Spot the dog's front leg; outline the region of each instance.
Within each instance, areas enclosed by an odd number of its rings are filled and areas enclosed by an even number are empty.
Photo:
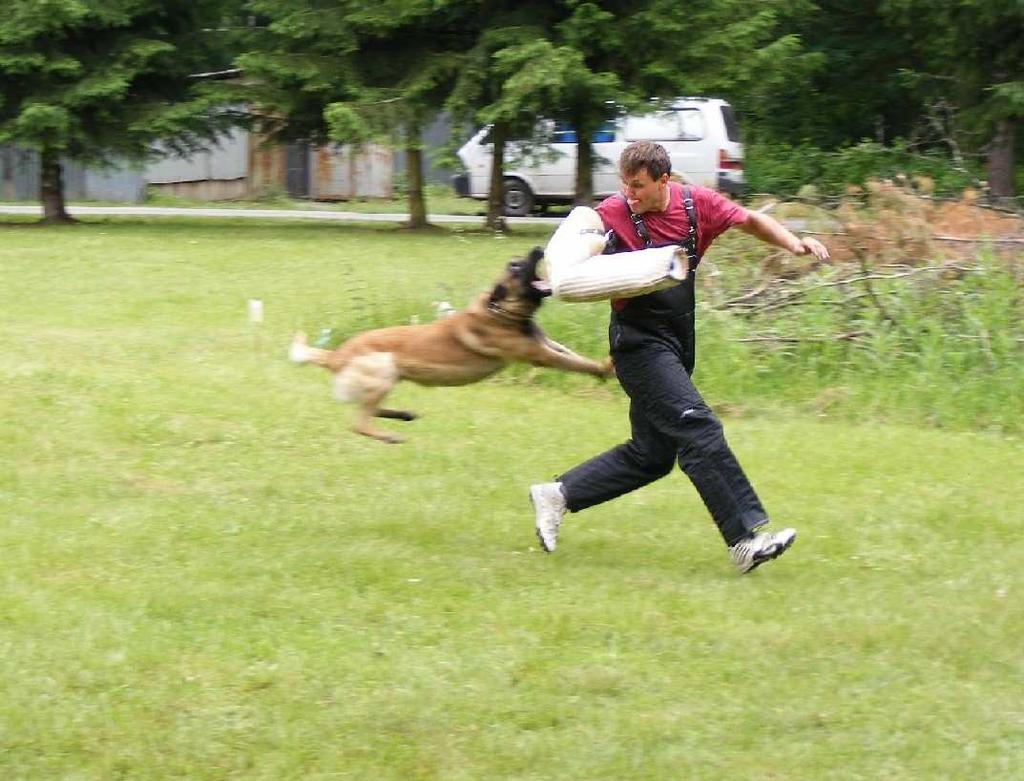
[[[539,331],[539,338],[542,346],[555,353],[585,365],[597,364],[601,371],[596,375],[603,379],[614,376],[615,372],[613,362],[610,355],[601,361],[597,362],[578,354],[568,347],[552,339],[543,331]]]
[[[541,331],[540,338],[544,344],[551,349],[557,352],[569,354],[574,354],[574,351],[567,347],[555,341],[542,332]]]
[[[614,367],[610,357],[606,358],[602,361],[596,361],[580,355],[565,346],[553,341],[542,335],[539,341],[532,342],[524,352],[520,359],[535,365],[575,372],[586,373],[604,379],[614,375]]]

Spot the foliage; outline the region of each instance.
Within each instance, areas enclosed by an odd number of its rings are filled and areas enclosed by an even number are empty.
[[[811,8],[804,6],[784,10],[778,24],[786,32],[784,57],[762,62],[764,66],[734,100],[752,140],[759,143],[805,144],[826,150],[857,143],[863,138],[888,139],[909,134],[923,108],[899,76],[899,68],[907,66],[906,42],[880,10],[883,0],[870,0],[853,4],[839,0],[820,0]]]
[[[1020,293],[1023,271],[985,253],[976,265],[936,264],[934,269],[914,271],[912,267],[871,268],[862,274],[827,268],[788,288],[791,305],[748,315],[741,324],[719,316],[709,317],[707,340],[703,353],[712,371],[729,371],[730,382],[774,399],[788,399],[812,409],[824,406],[828,413],[857,419],[863,415],[886,420],[909,419],[946,428],[977,427],[1019,432],[1024,405],[1024,330],[1021,326],[1024,303]],[[722,344],[723,338],[752,339],[740,350]]]
[[[822,195],[841,196],[849,185],[863,186],[870,179],[903,179],[910,181],[917,177],[928,177],[934,183],[934,192],[941,195],[958,194],[968,187],[977,186],[982,174],[980,170],[966,171],[954,166],[948,155],[941,151],[919,152],[911,151],[904,139],[897,139],[889,146],[866,140],[828,152],[808,143],[793,146],[786,144],[756,143],[747,145],[745,156],[745,170],[749,191],[757,193],[770,193],[783,197],[795,196],[809,183]]]
[[[276,139],[326,141],[329,135],[323,109],[333,102],[346,100],[359,93],[352,72],[352,58],[358,50],[358,41],[346,18],[344,4],[338,3],[310,4],[301,0],[247,0],[246,8],[255,14],[258,23],[245,39],[245,50],[236,58],[246,77],[239,90],[240,96],[248,100],[259,114],[261,131]]]
[[[39,3],[35,0],[10,0],[0,24],[0,143],[14,141],[24,147],[61,154],[87,163],[104,163],[116,158],[140,159],[155,153],[157,141],[166,151],[183,152],[198,148],[239,118],[223,106],[224,96],[216,86],[190,76],[230,63],[230,38],[217,32],[236,4],[230,0],[166,1],[120,0]]]
[[[1024,8],[1015,0],[977,0],[948,4],[935,4],[921,0],[884,0],[882,11],[905,37],[917,64],[905,66],[905,74],[914,86],[930,98],[945,98],[964,111],[965,118],[979,128],[999,117],[1024,117],[1024,76],[1020,67],[1024,61]]]

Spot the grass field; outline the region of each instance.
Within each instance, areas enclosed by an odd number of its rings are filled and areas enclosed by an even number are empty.
[[[798,527],[800,538],[787,557],[744,578],[736,575],[696,493],[678,473],[634,494],[567,519],[556,555],[537,552],[526,488],[625,438],[625,401],[618,388],[578,377],[553,385],[521,372],[454,390],[401,386],[392,401],[423,413],[416,423],[383,422],[410,437],[403,446],[386,446],[347,433],[347,411],[330,401],[325,373],[288,364],[283,355],[292,329],[356,328],[429,316],[435,299],[461,303],[496,276],[504,261],[547,236],[525,229],[505,239],[465,232],[408,233],[389,227],[189,221],[106,221],[62,229],[0,225],[0,691],[0,779],[483,779],[622,780],[1020,779],[1024,765],[1024,484],[1024,450],[1018,437],[812,416],[796,406],[753,407],[725,420],[727,435],[775,520]],[[249,298],[264,300],[266,322],[247,322]],[[553,323],[565,322],[567,305],[554,303]]]

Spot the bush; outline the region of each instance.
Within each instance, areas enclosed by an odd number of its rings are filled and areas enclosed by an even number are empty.
[[[795,146],[779,144],[751,144],[747,146],[745,163],[748,186],[751,192],[769,192],[782,197],[795,197],[805,185],[813,185],[824,196],[840,196],[849,184],[862,186],[870,179],[905,179],[910,182],[922,176],[932,181],[935,194],[957,194],[967,187],[977,185],[982,176],[981,170],[965,172],[956,169],[945,155],[934,153],[923,154],[910,151],[904,141],[898,139],[892,146],[885,146],[869,140],[828,152],[806,144]]]
[[[853,270],[830,267],[806,277],[790,289],[803,292],[796,304],[751,315],[718,310],[705,313],[699,322],[700,340],[698,371],[705,391],[733,401],[793,402],[814,412],[858,419],[889,419],[955,428],[991,428],[1007,432],[1021,432],[1024,418],[1024,329],[1021,318],[1021,270],[989,254],[968,265],[946,266],[945,270],[872,270],[871,286],[870,292],[863,281],[841,286],[834,283],[857,275]]]
[[[853,266],[827,267],[795,281],[773,282],[794,297],[794,304],[747,313],[723,304],[740,293],[734,280],[750,278],[737,266],[708,286],[706,278],[699,294],[697,366],[694,379],[713,406],[748,409],[796,405],[812,414],[855,420],[888,420],[961,429],[983,428],[1012,433],[1024,432],[1024,321],[1021,317],[1024,269],[985,253],[966,265],[946,266],[945,270],[876,268],[872,275],[892,278],[870,280],[870,295],[864,283],[836,284],[860,274]],[[567,304],[554,301],[540,313],[545,328],[581,353],[596,357],[607,351],[607,304]],[[515,379],[529,374],[532,382],[555,385],[577,385],[577,377],[554,372],[533,373],[523,366],[509,373]],[[718,287],[725,278],[728,289]]]

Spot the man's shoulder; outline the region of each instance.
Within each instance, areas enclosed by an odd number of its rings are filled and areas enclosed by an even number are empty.
[[[616,221],[628,219],[628,210],[625,199],[620,194],[615,194],[607,197],[597,205],[596,210],[606,224],[610,221]]]
[[[625,200],[621,194],[616,193],[605,198],[598,204],[597,209],[599,211],[619,211],[624,210],[626,205]]]
[[[670,185],[680,193],[688,190],[694,199],[717,195],[718,193],[711,188],[701,185],[678,181],[671,181]]]
[[[721,222],[727,226],[742,223],[747,219],[748,213],[746,209],[713,188],[697,185],[690,185],[696,210],[700,221]]]

